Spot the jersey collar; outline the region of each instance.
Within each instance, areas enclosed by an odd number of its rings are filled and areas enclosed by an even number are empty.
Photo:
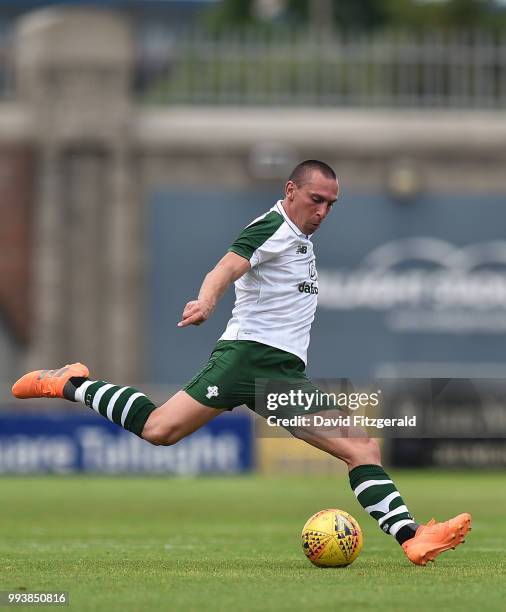
[[[286,222],[289,226],[299,237],[310,238],[312,235],[307,235],[302,232],[290,219],[287,214],[282,204],[282,200],[278,200],[275,206],[275,208],[283,217]]]

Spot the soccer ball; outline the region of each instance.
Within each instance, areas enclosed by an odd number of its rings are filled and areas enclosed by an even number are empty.
[[[310,517],[304,526],[301,533],[303,550],[305,554],[313,564],[319,567],[343,567],[352,563],[357,557],[362,549],[363,541],[362,531],[356,519],[346,512],[338,509],[328,509],[318,512]]]

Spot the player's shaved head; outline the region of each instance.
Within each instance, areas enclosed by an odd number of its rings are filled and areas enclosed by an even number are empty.
[[[290,219],[307,236],[311,235],[316,231],[331,209],[338,196],[339,186],[334,170],[324,162],[317,160],[306,160],[297,165],[292,172],[285,186],[285,197],[283,205]]]
[[[288,181],[291,181],[297,185],[297,187],[301,187],[310,181],[314,171],[321,173],[325,178],[337,180],[334,170],[327,164],[318,160],[305,160],[297,165],[289,176]]]

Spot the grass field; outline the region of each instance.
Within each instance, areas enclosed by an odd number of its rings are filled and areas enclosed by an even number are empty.
[[[464,545],[446,553],[424,569],[411,565],[393,539],[382,533],[374,522],[363,512],[349,490],[345,477],[227,478],[205,478],[194,480],[151,478],[0,478],[0,590],[69,590],[72,608],[82,610],[337,610],[341,608],[363,610],[505,610],[506,489],[502,473],[437,473],[404,471],[393,473],[410,508],[421,522],[433,517],[443,519],[463,511],[473,512],[473,530]],[[346,569],[317,569],[302,554],[299,531],[310,514],[327,507],[340,507],[349,511],[360,521],[364,531],[364,549],[357,561]]]

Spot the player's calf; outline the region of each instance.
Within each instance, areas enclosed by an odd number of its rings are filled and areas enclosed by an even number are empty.
[[[176,427],[172,426],[169,427],[157,421],[151,423],[149,418],[145,425],[141,437],[148,442],[156,446],[170,446],[175,444],[184,437]]]
[[[366,437],[361,438],[327,438],[324,443],[320,437],[320,443],[325,444],[323,450],[344,461],[347,465],[349,470],[361,465],[368,464],[381,465],[381,453],[380,448],[376,440]]]
[[[183,438],[194,432],[210,420],[221,414],[225,410],[208,407],[200,403],[183,390],[180,390],[164,404],[150,414],[144,426],[142,438],[153,444],[168,446],[176,443]]]

